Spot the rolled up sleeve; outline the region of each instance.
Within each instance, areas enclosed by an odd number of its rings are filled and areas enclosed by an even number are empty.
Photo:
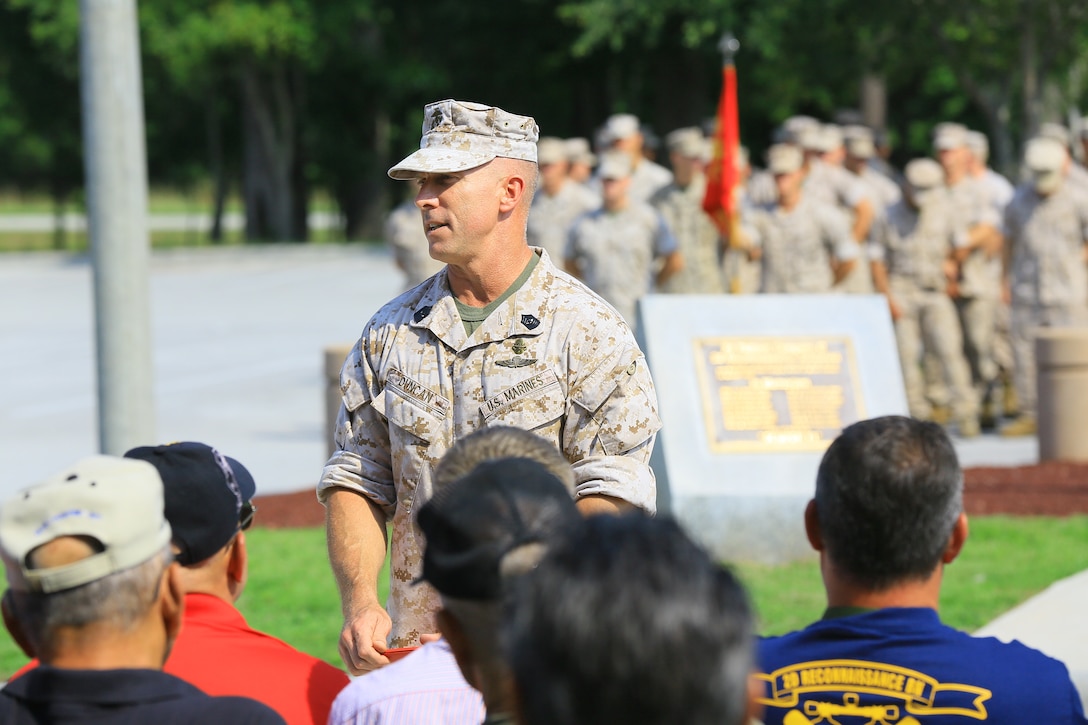
[[[624,500],[652,514],[656,509],[656,481],[649,462],[656,434],[661,427],[655,390],[645,359],[632,341],[630,345],[619,348],[581,379],[572,391],[563,442],[564,450],[574,469],[576,481],[575,498],[590,495],[602,495]]]
[[[363,348],[370,347],[371,333],[367,332],[345,360],[340,377],[341,403],[335,427],[336,450],[326,464],[317,487],[317,497],[323,504],[333,488],[342,488],[352,490],[364,495],[390,515],[396,503],[396,497],[392,471],[388,423],[373,405],[375,397],[381,394],[379,382]]]

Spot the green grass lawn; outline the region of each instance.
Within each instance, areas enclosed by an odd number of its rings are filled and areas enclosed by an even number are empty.
[[[1065,518],[1018,518],[993,516],[971,519],[971,536],[960,558],[947,571],[942,596],[942,619],[953,626],[972,631],[1057,580],[1088,568],[1088,515]],[[256,527],[247,533],[250,553],[250,579],[239,605],[252,626],[280,637],[300,649],[339,665],[336,642],[341,624],[337,592],[328,566],[322,529],[266,530]],[[819,617],[825,605],[817,564],[814,560],[777,567],[738,565],[736,569],[750,591],[760,619],[760,633],[779,634],[801,627]],[[0,638],[0,677],[6,677],[26,661],[7,636]],[[387,591],[387,572],[382,573],[381,596]]]
[[[88,248],[87,233],[69,232],[58,239],[53,232],[0,232],[0,252],[25,252],[46,251],[85,252]],[[148,210],[150,214],[184,213],[210,215],[213,204],[211,188],[205,183],[188,192],[165,188],[154,188],[149,191]],[[48,197],[39,193],[19,193],[13,190],[0,188],[0,216],[7,214],[53,214],[52,202]],[[197,228],[191,230],[151,232],[149,236],[152,248],[194,247],[214,246],[209,238],[207,229]],[[337,207],[333,199],[325,192],[318,190],[310,198],[310,211],[335,211]],[[311,243],[341,242],[343,234],[340,229],[312,229],[309,234]],[[242,230],[224,231],[221,245],[237,245],[246,244]],[[242,200],[236,195],[229,198],[225,207],[227,212],[240,212],[244,210]],[[82,202],[74,201],[66,205],[65,212],[78,213],[83,211]]]
[[[148,209],[150,213],[181,213],[208,212],[214,205],[214,193],[210,183],[201,183],[187,190],[164,187],[151,187],[148,191]],[[41,192],[23,192],[8,188],[0,188],[0,214],[53,214],[53,200]],[[317,189],[310,197],[310,211],[328,211],[337,208],[334,200],[325,190]],[[229,212],[241,212],[245,207],[240,195],[235,193],[228,196],[225,205],[225,210]],[[71,212],[83,211],[83,200],[74,198],[65,205],[65,210]]]

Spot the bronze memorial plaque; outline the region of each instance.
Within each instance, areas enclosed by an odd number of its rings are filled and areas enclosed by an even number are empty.
[[[793,451],[823,451],[844,427],[865,417],[859,386],[856,360],[851,339],[846,337],[747,337],[707,337],[694,339],[696,365],[708,444],[714,453]]]

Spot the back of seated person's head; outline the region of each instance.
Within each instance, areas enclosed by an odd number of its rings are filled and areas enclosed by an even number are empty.
[[[244,529],[252,522],[255,509],[252,502],[257,489],[252,475],[239,461],[226,456],[207,444],[196,442],[180,442],[165,445],[137,447],[125,452],[125,458],[145,461],[155,467],[163,482],[165,515],[173,531],[172,541],[177,552],[177,562],[185,567],[198,567],[223,550]]]
[[[164,575],[172,561],[169,526],[163,518],[162,484],[154,468],[145,463],[106,456],[95,456],[78,462],[61,473],[8,499],[0,510],[0,545],[9,585],[4,601],[4,619],[16,640],[30,654],[49,664],[63,649],[80,644],[78,633],[94,626],[99,648],[103,631],[125,636],[159,615],[153,610],[166,585]],[[166,637],[159,643],[148,643],[151,647],[162,646],[176,631],[177,621],[166,621]],[[57,634],[63,630],[69,634],[60,642]]]
[[[534,567],[553,537],[582,521],[567,487],[551,472],[551,468],[528,458],[488,459],[442,489],[419,510],[418,523],[426,539],[421,579],[437,589],[443,605],[437,617],[467,681],[483,693],[490,711],[506,708],[510,689],[509,674],[499,642],[502,598],[510,580]]]
[[[640,723],[647,725],[740,725],[751,713],[749,677],[753,667],[753,620],[746,594],[737,579],[687,536],[674,520],[633,513],[622,516],[591,516],[572,533],[554,542],[538,566],[518,582],[510,601],[505,624],[505,647],[516,682],[520,720],[527,725],[598,725]]]
[[[480,463],[505,458],[523,458],[533,460],[545,466],[572,494],[574,489],[574,475],[571,466],[554,444],[526,430],[511,426],[489,426],[478,430],[455,443],[438,463],[434,476],[436,487],[440,488],[468,474]]]
[[[826,451],[817,473],[815,509],[823,544],[839,572],[858,585],[876,592],[905,581],[926,579],[937,568],[962,509],[963,477],[953,445],[941,425],[899,416],[889,416],[862,421],[847,427]]]
[[[173,531],[172,544],[181,568],[180,577],[187,593],[212,595],[231,604],[242,596],[248,576],[248,552],[243,532],[252,523],[256,509],[252,501],[257,489],[251,473],[238,461],[201,442],[179,442],[165,445],[136,447],[126,452],[124,457],[145,461],[155,467],[163,482],[165,515]]]

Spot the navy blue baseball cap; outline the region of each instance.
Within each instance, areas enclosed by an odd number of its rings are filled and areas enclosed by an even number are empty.
[[[172,543],[179,549],[176,560],[186,566],[204,561],[225,546],[239,530],[244,508],[252,510],[251,500],[256,492],[255,481],[247,469],[237,460],[223,455],[213,447],[197,442],[180,442],[166,445],[137,447],[125,453],[124,457],[146,461],[157,469],[163,482],[164,494],[164,514],[173,531]]]

